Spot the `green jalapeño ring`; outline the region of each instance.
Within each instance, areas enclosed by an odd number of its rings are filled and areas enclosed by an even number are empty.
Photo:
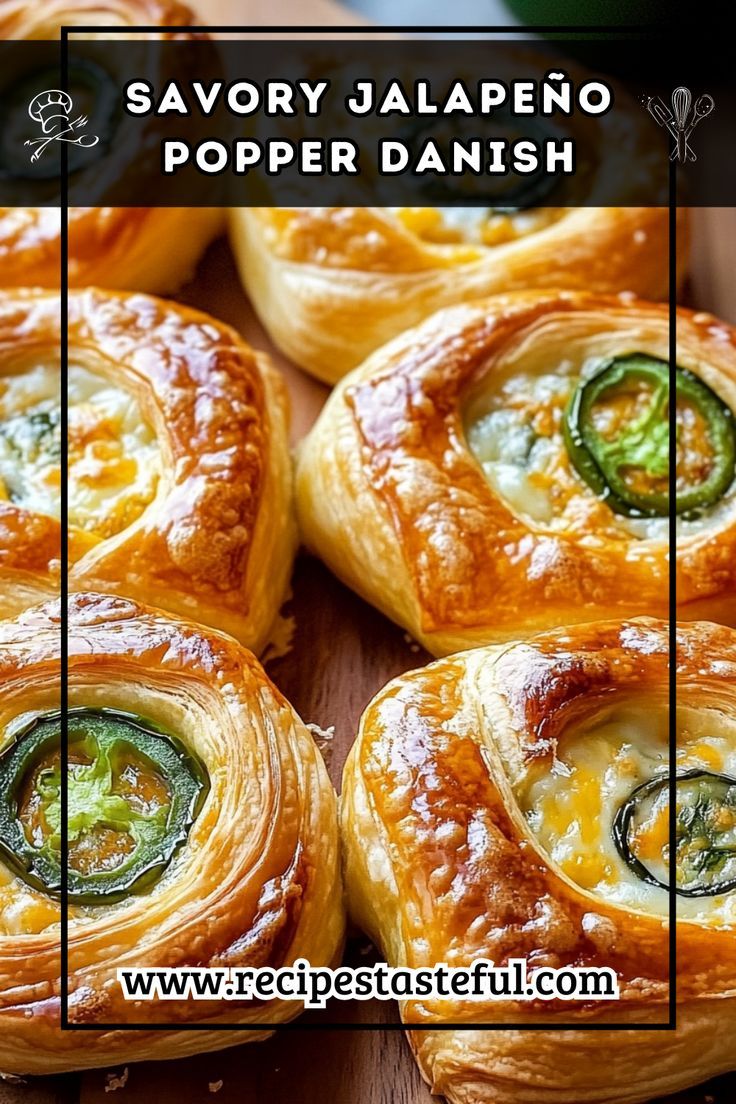
[[[594,376],[580,384],[573,395],[563,418],[563,433],[570,459],[581,478],[618,514],[633,517],[667,517],[670,512],[669,477],[669,367],[665,361],[638,353],[608,360]],[[677,366],[675,373],[677,410],[689,411],[688,422],[701,427],[699,437],[706,453],[681,441],[685,426],[678,417],[678,443],[683,460],[696,470],[693,479],[677,478],[676,515],[690,515],[714,505],[726,493],[736,478],[736,421],[731,410],[710,387],[692,373]],[[636,403],[633,417],[617,417],[616,400]]]
[[[698,898],[722,895],[736,889],[736,778],[696,769],[678,774],[675,780],[676,802],[675,831],[676,835],[675,888],[677,894],[684,897]],[[668,816],[670,780],[661,776],[649,780],[635,789],[619,809],[614,820],[612,835],[619,854],[630,869],[644,882],[668,890],[669,884],[667,878],[669,841],[658,861],[638,853],[637,837],[655,815]]]
[[[176,739],[136,716],[111,710],[78,709],[68,713],[67,820],[68,902],[80,905],[110,904],[151,887],[161,876],[188,835],[210,787],[204,766]],[[61,717],[55,714],[34,718],[0,756],[0,856],[28,885],[56,897],[62,890]]]

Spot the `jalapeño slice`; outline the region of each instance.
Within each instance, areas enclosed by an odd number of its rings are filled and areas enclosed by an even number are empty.
[[[572,396],[563,420],[563,434],[570,458],[580,477],[598,494],[604,497],[614,512],[631,517],[664,517],[669,515],[669,371],[667,362],[638,353],[608,360],[594,376],[580,384]],[[731,410],[710,387],[692,373],[676,367],[676,389],[678,446],[676,481],[676,515],[690,515],[715,504],[726,492],[736,478],[736,421]]]
[[[736,779],[697,769],[678,774],[675,781],[676,797],[676,831],[675,886],[677,894],[686,897],[703,897],[720,895],[736,889]],[[643,882],[669,889],[669,786],[667,777],[656,777],[636,788],[618,810],[613,825],[613,838],[620,855],[630,868]]]
[[[203,766],[174,738],[157,730],[136,716],[113,711],[81,709],[70,713],[68,723],[67,824],[68,892],[70,904],[108,904],[150,887],[162,874],[185,839],[208,791],[208,782]],[[30,885],[52,895],[59,895],[62,886],[61,761],[61,722],[59,714],[35,718],[0,756],[0,857]]]
[[[549,202],[550,196],[560,185],[555,174],[543,172],[541,167],[526,175],[510,172],[488,177],[481,182],[481,177],[442,176],[432,173],[418,177],[416,186],[420,196],[433,205],[460,205],[469,203],[473,206],[486,207],[490,215],[512,214],[532,209]],[[419,151],[431,140],[441,146],[452,140],[474,140],[477,135],[475,121],[467,116],[446,117],[438,115],[409,120],[402,129],[407,144]],[[509,112],[498,111],[494,117],[494,139],[506,142],[509,148],[521,137],[537,141],[541,149],[547,140],[563,133],[544,119],[526,118],[523,128]]]

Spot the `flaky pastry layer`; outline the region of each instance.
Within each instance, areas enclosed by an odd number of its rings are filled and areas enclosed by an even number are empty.
[[[332,208],[244,208],[232,212],[229,231],[245,288],[274,341],[287,355],[320,379],[333,383],[362,362],[374,350],[440,308],[514,289],[563,287],[581,291],[612,292],[627,290],[651,299],[665,299],[668,291],[668,218],[666,209],[593,207],[569,209],[542,229],[495,246],[439,245],[426,241],[402,224],[389,208]],[[682,272],[685,249],[682,241],[677,256]]]
[[[154,496],[134,520],[110,537],[70,528],[70,588],[100,590],[130,596],[230,632],[255,651],[261,650],[288,586],[296,541],[291,499],[291,463],[287,437],[288,405],[284,384],[266,356],[252,351],[234,331],[196,310],[143,295],[84,290],[69,295],[69,359],[134,399],[157,441],[161,465]],[[51,594],[59,583],[60,520],[4,500],[0,505],[0,608],[10,613],[45,595]],[[19,292],[0,294],[0,362],[6,374],[39,362],[59,363],[59,296],[51,292]],[[85,479],[96,488],[104,506],[108,468],[103,453]]]
[[[41,931],[18,930],[0,935],[0,1071],[41,1074],[148,1059],[173,1058],[263,1038],[269,1031],[258,1026],[285,1022],[301,1010],[300,1002],[124,1001],[115,973],[121,967],[282,966],[304,957],[314,964],[333,965],[341,953],[344,925],[334,790],[310,733],[249,652],[226,635],[165,616],[125,599],[91,594],[75,594],[69,604],[69,706],[137,713],[177,736],[186,750],[197,755],[209,775],[209,795],[170,867],[156,884],[115,904],[72,909],[69,920],[69,1018],[72,1023],[101,1026],[97,1033],[60,1031],[59,926],[52,923]],[[0,622],[0,749],[7,745],[10,722],[58,708],[61,628],[58,604],[26,610],[17,620]],[[104,1023],[171,1023],[171,1032],[104,1030]],[[218,1031],[220,1025],[250,1025],[252,1032]],[[210,1025],[207,1031],[176,1030],[194,1022]],[[15,889],[19,897],[26,891],[18,878]]]
[[[107,206],[92,208],[69,208],[68,282],[71,287],[97,286],[162,294],[172,292],[190,278],[203,251],[224,226],[224,213],[214,208],[118,207]],[[51,40],[59,37],[60,26],[88,25],[104,27],[147,26],[152,32],[135,36],[135,41],[187,39],[202,37],[188,32],[158,32],[155,28],[193,25],[195,18],[188,7],[171,0],[48,0],[42,4],[30,4],[20,0],[6,0],[0,7],[0,39]],[[60,210],[52,206],[0,208],[0,287],[61,287]],[[123,36],[117,34],[109,40],[120,41]]]
[[[467,442],[466,411],[484,394],[499,397],[514,372],[519,379],[546,373],[561,378],[566,358],[579,366],[637,352],[667,361],[669,353],[668,307],[625,296],[603,297],[574,292],[518,292],[441,311],[376,352],[333,391],[314,429],[301,447],[297,475],[298,514],[305,541],[341,579],[411,633],[436,655],[566,624],[632,615],[667,616],[669,569],[667,528],[653,536],[628,531],[606,503],[577,477],[562,447],[551,476],[552,517],[540,521],[515,508],[489,479]],[[694,526],[685,521],[676,545],[678,614],[736,624],[736,504],[732,493]],[[700,377],[736,411],[736,332],[709,314],[680,310],[677,316],[677,363]],[[564,517],[556,493],[565,482],[575,491]]]
[[[667,705],[670,627],[664,622],[643,620],[577,626],[516,643],[482,648],[450,657],[393,680],[366,708],[343,778],[342,817],[349,910],[393,965],[423,967],[435,965],[466,966],[481,957],[502,965],[511,958],[526,958],[531,967],[613,967],[620,981],[619,1001],[483,1002],[453,1000],[404,1003],[401,1011],[421,1070],[434,1092],[457,1104],[547,1104],[553,1101],[629,1104],[671,1093],[735,1066],[730,1030],[736,1021],[736,934],[732,925],[706,919],[677,921],[677,1031],[554,1031],[562,1023],[652,1025],[668,1022],[669,949],[667,916],[639,911],[576,885],[548,855],[521,809],[516,793],[527,770],[556,769],[556,755],[573,720],[577,734],[605,705],[637,695],[657,709]],[[679,625],[675,656],[678,691],[693,709],[712,710],[712,725],[732,738],[736,704],[736,633],[706,622]],[[469,1030],[430,1030],[442,1022],[470,1024]],[[550,1030],[522,1031],[530,1023],[544,1023]],[[494,1024],[501,1030],[485,1031],[473,1025]]]

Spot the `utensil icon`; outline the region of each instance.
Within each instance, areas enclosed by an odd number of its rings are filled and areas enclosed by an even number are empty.
[[[653,97],[643,97],[642,101],[660,126],[665,126],[674,136],[675,132],[674,123],[674,117],[671,111],[659,96]]]
[[[689,89],[680,85],[672,92],[672,111],[659,96],[642,96],[641,101],[660,127],[665,127],[675,140],[675,146],[670,155],[671,160],[676,159],[682,163],[696,160],[696,156],[689,143],[689,139],[696,125],[704,118],[711,114],[715,106],[713,98],[710,94],[703,93],[692,107],[692,95]]]
[[[677,160],[684,162],[687,158],[687,142],[685,131],[692,101],[691,93],[689,89],[683,86],[679,86],[672,92],[672,104],[677,135]]]
[[[714,110],[715,104],[712,96],[704,92],[695,103],[691,120],[685,132],[684,137],[687,146],[686,153],[687,160],[696,160],[696,156],[693,150],[687,143],[690,136],[698,123],[709,115]],[[672,151],[670,156],[673,160],[678,154],[678,149]]]
[[[53,142],[62,142],[86,149],[95,146],[99,141],[99,136],[82,133],[74,137],[67,137],[88,125],[87,115],[80,115],[75,119],[71,119],[73,104],[72,98],[65,90],[51,89],[38,94],[30,101],[28,115],[36,122],[41,124],[42,132],[41,136],[24,141],[24,145],[34,149],[30,159],[32,163],[37,162],[48,145]]]

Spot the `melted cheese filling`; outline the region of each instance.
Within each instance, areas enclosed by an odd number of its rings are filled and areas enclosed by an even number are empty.
[[[666,916],[668,912],[668,892],[639,878],[618,852],[611,830],[618,810],[637,787],[653,778],[668,774],[668,717],[663,705],[635,702],[608,708],[584,725],[575,726],[561,737],[554,764],[534,764],[515,788],[519,804],[539,842],[565,874],[584,889],[603,898],[631,908]],[[678,712],[677,772],[699,769],[736,777],[736,721],[715,710],[696,710],[682,707]],[[736,924],[736,891],[717,896],[694,898],[678,895],[678,916],[716,924]],[[647,838],[639,840],[638,851],[655,868],[657,856],[667,856],[669,836],[669,815],[653,818],[647,829]]]
[[[109,537],[123,530],[137,519],[154,497],[161,469],[159,447],[152,429],[144,420],[139,405],[133,396],[84,369],[70,366],[68,391],[69,413],[69,516],[72,524],[101,538]]]
[[[668,517],[632,518],[615,514],[580,477],[572,465],[562,433],[563,413],[579,382],[597,369],[601,361],[597,358],[581,368],[570,362],[562,362],[554,372],[517,371],[506,379],[495,394],[482,394],[469,404],[465,427],[467,442],[495,493],[529,526],[584,536],[594,533],[609,539],[668,541]],[[677,518],[678,536],[693,534],[720,523],[736,511],[736,480],[723,497],[713,506],[692,519]]]
[[[60,923],[61,911],[59,902],[30,887],[4,865],[0,862],[0,936],[9,935],[38,934]],[[75,911],[70,909],[70,916]]]
[[[69,424],[68,448],[69,454],[68,493],[70,525],[100,540],[114,535],[135,521],[154,497],[160,473],[160,453],[153,430],[143,419],[138,402],[131,394],[77,364],[69,367],[68,398]],[[61,474],[60,462],[59,369],[48,365],[35,365],[23,372],[0,379],[0,499],[9,500],[30,511],[58,516]]]
[[[422,240],[435,244],[469,244],[489,247],[516,240],[527,235],[544,229],[559,219],[564,212],[553,208],[537,208],[508,212],[497,212],[491,207],[396,207],[390,209],[405,227]]]
[[[12,501],[32,512],[58,515],[61,474],[60,459],[59,370],[42,366],[34,366],[25,372],[0,379],[0,499]]]

